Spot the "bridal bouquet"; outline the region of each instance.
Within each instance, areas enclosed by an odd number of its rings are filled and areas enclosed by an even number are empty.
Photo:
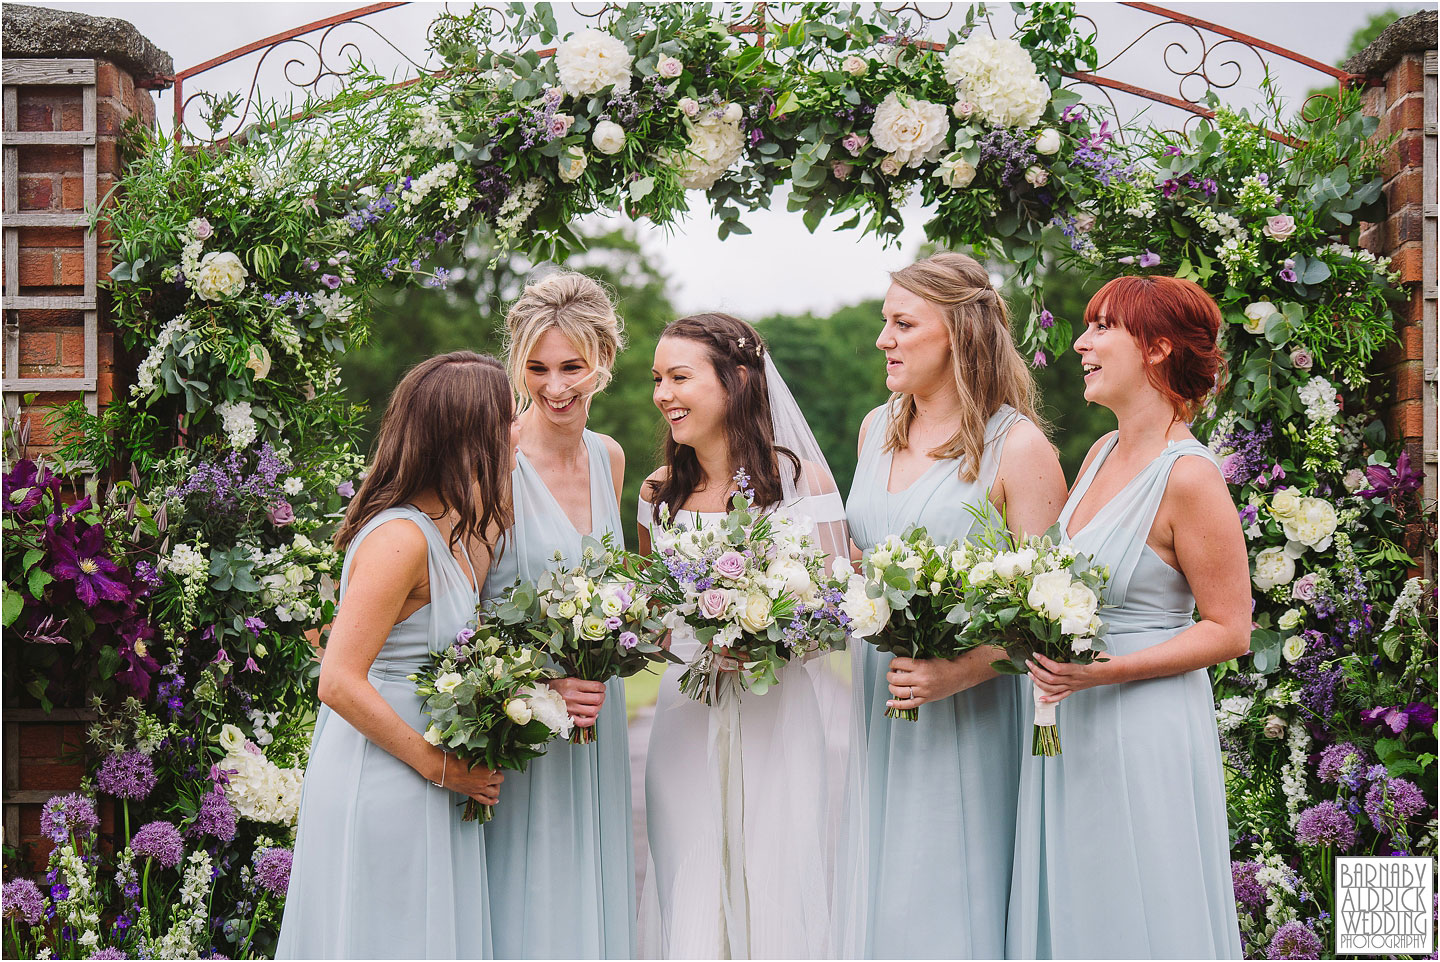
[[[514,642],[538,646],[566,676],[604,683],[613,677],[628,677],[657,662],[680,662],[659,644],[666,627],[651,612],[648,596],[626,572],[623,552],[615,547],[612,534],[606,533],[601,541],[588,536],[583,539],[580,565],[561,571],[562,561],[557,553],[555,569],[545,571],[536,582],[518,582],[487,607],[488,616],[506,627]],[[593,743],[596,728],[575,726],[569,738],[576,744]]]
[[[1007,674],[1026,674],[1026,662],[1037,653],[1059,662],[1084,664],[1103,659],[1105,626],[1098,615],[1104,588],[1109,578],[1108,566],[1092,564],[1089,558],[1062,541],[1058,524],[1042,535],[1017,540],[1009,530],[982,516],[984,525],[961,550],[966,571],[963,603],[967,613],[961,635],[972,645],[998,645],[1005,649],[1007,658],[991,664],[997,671]],[[1041,703],[1042,692],[1033,687],[1035,710],[1032,754],[1050,756],[1061,754],[1056,703]]]
[[[824,573],[824,555],[802,522],[756,508],[743,470],[735,478],[740,488],[723,520],[689,529],[673,524],[663,505],[653,533],[656,559],[642,574],[653,601],[665,612],[662,622],[669,628],[689,627],[703,648],[680,678],[680,689],[690,696],[711,705],[722,672],[740,671],[737,679],[743,690],[762,694],[778,681],[778,671],[794,657],[844,644],[847,620],[840,609],[843,587]]]
[[[491,769],[524,770],[530,759],[543,754],[547,743],[557,736],[568,736],[573,725],[562,697],[544,683],[546,675],[543,653],[511,644],[491,628],[483,625],[477,629],[463,628],[451,646],[433,656],[424,670],[410,676],[431,720],[423,736],[432,744],[454,752],[470,768],[480,764]],[[494,808],[470,798],[465,805],[463,820],[489,822]]]
[[[959,624],[965,613],[960,604],[963,594],[964,556],[954,543],[936,544],[922,527],[912,527],[900,536],[891,535],[863,555],[860,572],[852,575],[842,608],[853,620],[851,631],[855,637],[866,637],[880,650],[900,656],[929,659],[952,658],[975,646],[959,634]],[[885,717],[918,721],[918,709],[886,708]]]

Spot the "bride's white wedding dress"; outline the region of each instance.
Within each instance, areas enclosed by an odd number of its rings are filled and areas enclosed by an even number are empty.
[[[789,663],[779,674],[780,682],[761,695],[741,691],[738,684],[722,681],[713,706],[679,691],[680,666],[669,668],[662,682],[651,731],[645,783],[650,862],[640,909],[639,945],[642,958],[834,958],[831,886],[850,704],[847,672],[837,669],[847,656],[839,653]],[[827,529],[844,516],[842,498],[835,493],[798,497],[776,511]],[[700,646],[684,627],[673,631],[671,652],[689,663]],[[686,526],[718,521],[725,515],[682,512],[677,522]],[[641,498],[639,521],[651,529],[651,506]]]

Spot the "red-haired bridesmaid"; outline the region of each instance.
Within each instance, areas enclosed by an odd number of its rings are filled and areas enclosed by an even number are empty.
[[[1008,958],[1239,958],[1241,950],[1231,879],[1225,789],[1208,668],[1248,651],[1251,615],[1248,559],[1238,516],[1217,466],[1186,424],[1215,386],[1223,364],[1217,341],[1221,316],[1213,300],[1193,282],[1167,277],[1123,277],[1106,284],[1087,305],[1085,332],[1074,342],[1084,370],[1085,398],[1115,412],[1119,428],[1095,443],[1059,519],[1064,539],[1112,570],[1104,611],[1109,659],[1086,666],[1060,664],[1037,655],[1029,679],[1050,702],[1062,702],[1063,755],[1024,758],[1006,953]]]

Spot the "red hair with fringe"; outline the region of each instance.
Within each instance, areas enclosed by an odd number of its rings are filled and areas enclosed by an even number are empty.
[[[1088,303],[1084,318],[1087,325],[1098,320],[1103,313],[1107,323],[1120,325],[1136,339],[1145,358],[1163,341],[1171,347],[1167,356],[1157,363],[1146,362],[1145,373],[1150,383],[1169,400],[1179,420],[1190,422],[1208,397],[1222,386],[1226,364],[1217,342],[1222,318],[1217,304],[1200,286],[1189,280],[1165,276],[1121,276],[1106,283]]]

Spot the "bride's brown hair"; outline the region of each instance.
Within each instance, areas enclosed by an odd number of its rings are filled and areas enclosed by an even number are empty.
[[[510,499],[510,431],[513,407],[510,387],[502,365],[495,358],[468,351],[457,351],[423,360],[408,372],[393,391],[384,414],[367,477],[351,502],[334,542],[343,551],[365,524],[383,510],[408,503],[421,492],[434,491],[444,511],[455,511],[459,517],[449,537],[452,545],[462,540],[482,542],[493,557],[496,547],[486,532],[507,530],[513,521]]]
[[[788,459],[798,481],[801,460],[792,452],[775,444],[765,367],[766,344],[754,328],[742,320],[723,313],[702,313],[672,321],[663,331],[660,338],[675,337],[696,341],[705,347],[709,359],[726,395],[725,431],[732,463],[748,472],[757,507],[768,507],[782,500],[780,461]],[[694,448],[676,442],[668,431],[664,444],[664,458],[668,471],[663,480],[646,482],[654,506],[666,504],[675,515],[695,491],[703,476]],[[730,479],[708,479],[723,482]]]

